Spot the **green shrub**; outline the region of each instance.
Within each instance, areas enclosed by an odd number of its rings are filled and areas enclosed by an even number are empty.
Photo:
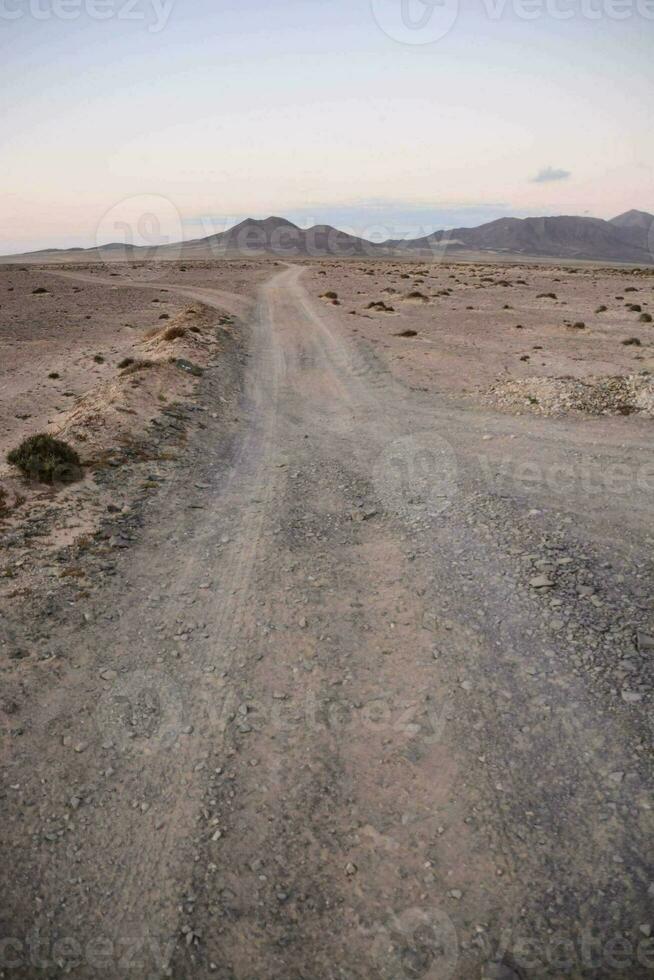
[[[26,476],[43,483],[52,484],[56,482],[72,482],[82,477],[81,463],[77,453],[71,446],[45,433],[40,433],[27,438],[15,449],[8,453],[7,461],[18,468]]]
[[[639,322],[647,323],[651,323],[652,321],[652,315],[648,313],[644,312],[639,317]]]

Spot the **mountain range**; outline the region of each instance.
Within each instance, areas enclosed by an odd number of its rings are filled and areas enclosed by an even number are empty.
[[[423,257],[445,254],[449,256],[483,255],[507,258],[544,258],[654,264],[654,215],[644,211],[630,210],[610,220],[576,216],[531,217],[521,219],[506,217],[475,227],[439,231],[416,239],[391,239],[377,244],[325,224],[303,229],[284,218],[247,219],[226,231],[190,241],[151,247],[111,243],[90,249],[53,249],[5,257],[4,261],[120,260],[209,258],[219,256],[270,254],[282,259],[310,256],[359,257],[389,257],[408,253]]]

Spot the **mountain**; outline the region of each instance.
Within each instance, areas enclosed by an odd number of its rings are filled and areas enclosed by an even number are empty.
[[[185,255],[188,249],[207,249],[213,254],[270,252],[283,257],[322,255],[344,256],[369,254],[376,247],[370,243],[328,225],[318,225],[306,230],[283,218],[271,217],[264,220],[247,219],[227,231],[185,243],[183,247]]]
[[[654,264],[654,215],[643,211],[631,210],[608,221],[591,217],[563,216],[523,218],[502,218],[477,227],[443,230],[414,240],[390,240],[381,244],[375,244],[327,225],[303,229],[284,218],[272,216],[263,220],[248,219],[225,231],[202,238],[170,245],[143,247],[113,243],[91,249],[42,250],[24,255],[6,256],[2,261],[64,261],[70,259],[93,261],[204,259],[225,256],[270,254],[289,261],[296,257],[373,257],[394,256],[402,252],[458,255],[488,253],[508,258],[524,257]]]
[[[647,212],[632,209],[610,220],[611,224],[625,240],[637,247],[645,248],[654,253],[654,215]]]
[[[654,218],[644,212],[630,212],[612,221],[586,217],[566,216],[528,218],[502,218],[475,228],[460,228],[447,231],[439,231],[423,238],[402,242],[388,242],[388,246],[410,249],[423,249],[489,251],[537,257],[652,263],[654,258],[647,247],[649,225],[643,220],[649,216],[651,222]],[[642,221],[629,217],[636,214],[644,216]]]
[[[610,224],[620,228],[640,228],[649,229],[654,219],[654,215],[640,210],[632,209],[610,220]]]

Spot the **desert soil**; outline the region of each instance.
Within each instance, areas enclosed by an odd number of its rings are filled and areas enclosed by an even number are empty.
[[[650,703],[654,646],[652,418],[646,409],[541,412],[532,397],[504,398],[502,384],[522,380],[639,375],[652,369],[654,326],[638,318],[654,306],[653,277],[626,270],[317,261],[288,265],[263,260],[179,266],[0,270],[2,450],[41,428],[62,434],[79,448],[88,474],[82,482],[57,491],[25,485],[4,464],[0,632],[3,891],[1,977],[349,978],[639,978],[654,970]],[[127,358],[154,362],[133,374],[116,366]],[[183,333],[167,340],[162,310]]]

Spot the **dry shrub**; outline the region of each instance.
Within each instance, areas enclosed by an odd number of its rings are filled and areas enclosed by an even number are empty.
[[[56,482],[72,482],[82,477],[81,462],[76,451],[66,443],[46,433],[40,433],[27,438],[16,448],[7,455],[7,461],[18,468],[26,476],[43,483],[52,484]]]
[[[121,372],[121,377],[129,376],[151,368],[155,366],[155,362],[145,359],[139,359],[134,361]]]
[[[161,335],[163,340],[170,341],[186,336],[186,328],[179,325],[175,325],[166,329]]]

